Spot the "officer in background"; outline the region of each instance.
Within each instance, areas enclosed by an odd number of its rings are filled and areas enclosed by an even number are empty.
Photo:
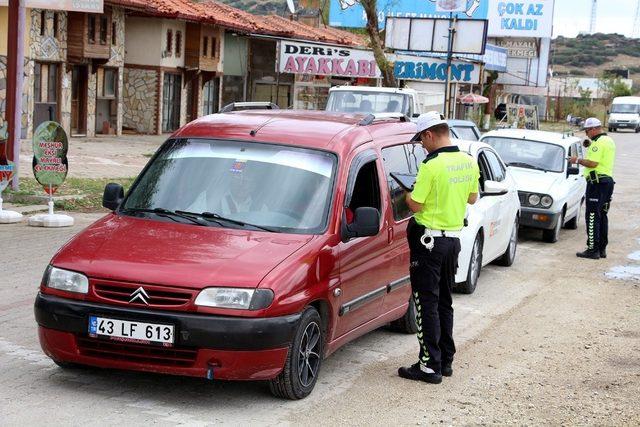
[[[572,164],[576,163],[585,167],[584,174],[587,181],[586,202],[587,250],[575,254],[581,258],[593,259],[606,258],[606,249],[608,242],[608,214],[614,188],[613,171],[616,147],[613,139],[603,132],[601,120],[594,118],[588,118],[584,125],[585,131],[591,143],[587,148],[587,153],[584,159],[573,157],[569,158]]]
[[[408,225],[407,236],[410,249],[410,276],[418,329],[417,334],[420,347],[418,363],[408,367],[401,367],[398,372],[400,377],[436,384],[441,383],[443,376],[452,376],[452,364],[455,348],[452,332],[453,326],[452,289],[454,285],[460,249],[459,235],[463,227],[467,203],[474,204],[478,198],[479,168],[474,158],[462,152],[450,141],[448,124],[441,114],[434,111],[420,115],[417,122],[418,132],[412,141],[420,141],[429,154],[419,169],[413,191],[406,194],[406,202],[414,214]]]

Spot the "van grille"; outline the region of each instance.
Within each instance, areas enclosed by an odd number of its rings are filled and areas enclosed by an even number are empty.
[[[125,303],[129,305],[147,307],[145,306],[166,307],[179,307],[188,304],[191,300],[193,296],[193,292],[188,290],[147,285],[112,282],[100,282],[93,285],[94,292],[96,296],[109,302],[116,302]],[[139,298],[131,301],[133,293],[142,286],[149,298],[145,298],[148,304],[146,304]]]
[[[82,355],[92,357],[153,365],[184,367],[190,367],[195,363],[197,356],[197,350],[184,348],[168,347],[129,343],[125,343],[80,337],[76,337],[77,346]]]

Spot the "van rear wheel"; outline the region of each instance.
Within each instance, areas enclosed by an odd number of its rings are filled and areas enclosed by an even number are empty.
[[[391,322],[390,327],[392,331],[409,334],[413,334],[417,333],[416,311],[415,306],[414,300],[411,296],[409,299],[409,304],[405,313],[401,318]]]
[[[312,391],[317,381],[322,361],[324,346],[321,317],[316,309],[312,307],[307,307],[302,315],[294,338],[289,347],[288,354],[283,371],[269,383],[270,391],[277,397],[295,400],[307,397]]]

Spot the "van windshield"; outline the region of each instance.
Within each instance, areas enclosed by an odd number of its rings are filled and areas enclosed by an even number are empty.
[[[611,109],[611,113],[639,113],[640,111],[640,105],[634,104],[613,104]]]
[[[245,226],[272,231],[306,234],[315,234],[323,232],[327,224],[337,159],[335,155],[327,152],[269,144],[251,143],[197,139],[169,140],[153,159],[129,193],[120,211],[124,214],[140,212],[159,212],[161,216],[167,216],[167,212],[184,219],[184,215],[191,215],[197,220],[192,222],[236,228]]]
[[[359,91],[334,91],[330,92],[326,110],[334,112],[359,113],[368,113],[372,114],[383,113],[401,113],[408,115],[412,114],[409,96],[398,93]]]

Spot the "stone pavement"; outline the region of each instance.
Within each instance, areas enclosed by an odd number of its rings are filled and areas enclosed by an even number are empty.
[[[102,136],[91,138],[71,138],[69,144],[69,177],[88,178],[116,178],[136,176],[148,161],[150,157],[168,137],[168,135],[123,135],[119,137],[111,136]],[[21,145],[20,164],[20,177],[33,177],[32,168],[32,161],[33,153],[31,141],[23,140]]]

